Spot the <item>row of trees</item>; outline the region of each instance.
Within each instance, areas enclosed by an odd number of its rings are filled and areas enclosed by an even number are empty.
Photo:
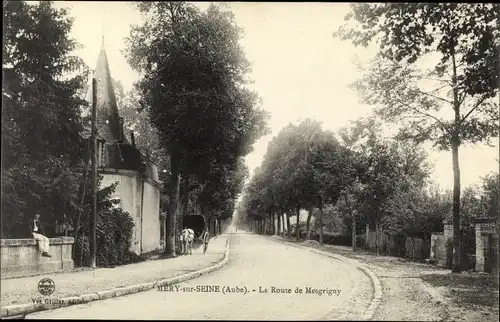
[[[408,218],[401,218],[400,209],[407,206],[401,193],[413,189],[422,192],[428,175],[428,170],[422,150],[415,145],[402,144],[398,141],[383,139],[380,125],[373,119],[360,120],[348,128],[342,130],[338,139],[334,133],[322,129],[320,122],[308,119],[297,125],[288,124],[270,143],[263,162],[246,188],[240,209],[243,215],[251,219],[269,217],[274,221],[275,215],[281,221],[281,214],[286,213],[287,226],[290,227],[289,216],[299,214],[301,209],[309,210],[306,229],[308,238],[311,232],[310,222],[314,209],[318,209],[319,242],[323,243],[324,209],[342,205],[345,223],[349,227],[364,229],[364,224],[368,223],[373,227],[379,225],[388,226],[390,221],[398,221],[409,226]],[[301,233],[296,229],[297,239]],[[301,224],[297,216],[297,225]]]
[[[444,219],[451,219],[452,192],[440,190],[430,179],[430,166],[426,161],[426,155],[419,145],[392,138],[384,138],[381,123],[374,118],[359,120],[335,134],[322,129],[320,123],[312,120],[306,120],[297,125],[290,124],[279,132],[270,143],[263,161],[246,187],[238,209],[240,220],[260,233],[284,233],[282,220],[286,220],[288,238],[295,232],[297,240],[304,237],[301,233],[305,230],[305,239],[318,238],[321,245],[324,240],[324,230],[344,236],[351,235],[353,249],[361,241],[355,237],[364,233],[367,224],[376,233],[386,233],[403,242],[399,247],[404,247],[405,237],[416,237],[429,240],[432,233],[442,231]],[[475,235],[472,219],[479,216],[496,218],[498,210],[498,197],[499,175],[493,173],[486,176],[481,187],[467,187],[461,199],[461,232],[469,238]],[[298,215],[302,209],[308,210],[305,228]],[[290,223],[291,216],[296,216],[296,223]],[[336,241],[345,244],[345,237]],[[381,246],[377,244],[377,252]]]
[[[233,15],[222,6],[213,4],[204,12],[190,4],[182,2],[144,2],[136,5],[145,18],[143,24],[132,28],[125,53],[131,66],[144,76],[136,85],[141,113],[145,112],[151,124],[158,134],[159,146],[169,157],[170,175],[166,183],[169,203],[168,237],[165,250],[168,256],[173,253],[175,221],[179,214],[189,214],[193,208],[201,209],[201,213],[212,222],[218,217],[219,221],[232,216],[235,202],[246,178],[248,171],[242,158],[251,151],[253,143],[267,132],[266,114],[259,106],[258,95],[247,89],[249,66],[239,42],[241,31],[235,24]]]
[[[495,4],[459,4],[455,3],[431,4],[363,4],[351,4],[351,11],[346,17],[346,23],[333,36],[350,41],[356,46],[367,46],[372,43],[379,47],[379,53],[368,68],[364,68],[364,77],[352,85],[361,95],[363,102],[374,106],[378,116],[382,120],[397,123],[401,129],[397,139],[419,143],[430,140],[437,149],[452,151],[454,180],[452,213],[454,246],[453,271],[460,272],[460,252],[458,248],[460,237],[460,210],[461,194],[459,158],[459,146],[468,143],[489,142],[490,138],[498,136],[498,106],[499,44],[498,19],[500,15],[500,7]],[[395,185],[385,186],[381,173],[389,164],[388,146],[375,146],[371,152],[376,159],[385,156],[372,169],[379,169],[370,176],[377,182],[372,191],[367,189],[364,201],[373,207],[373,217],[382,220],[381,206],[387,199]],[[419,179],[411,177],[411,173],[403,172],[409,180],[401,182],[401,189],[419,189],[422,185]],[[316,194],[317,203],[326,196],[333,202],[338,199],[339,187],[347,186],[342,176],[335,179],[339,184],[337,190],[323,196]],[[402,199],[392,201],[392,207],[406,213],[414,201]],[[316,181],[327,190],[332,182]],[[423,68],[422,61],[431,61],[435,57],[434,64]],[[355,192],[364,183],[360,182],[352,186]],[[394,178],[399,178],[400,173],[387,173]],[[257,176],[253,184],[260,181]]]

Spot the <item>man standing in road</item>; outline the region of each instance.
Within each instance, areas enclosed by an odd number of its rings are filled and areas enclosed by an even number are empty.
[[[203,253],[205,254],[208,247],[208,244],[210,237],[207,229],[205,228],[202,233],[201,232],[200,238],[203,242]]]
[[[32,228],[32,233],[34,238],[37,242],[40,250],[43,257],[50,257],[52,256],[48,253],[49,249],[49,239],[45,236],[45,232],[44,228],[40,219],[40,215],[37,213],[34,217]]]

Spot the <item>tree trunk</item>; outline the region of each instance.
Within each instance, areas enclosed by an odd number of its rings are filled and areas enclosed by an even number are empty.
[[[307,230],[306,236],[306,240],[310,240],[311,238],[310,223],[312,216],[313,208],[311,207],[309,207],[308,211],[308,215],[306,223],[306,232]]]
[[[274,229],[273,231],[273,235],[277,235],[279,230],[278,221],[278,217],[276,212],[273,212],[273,220],[274,226],[273,224]]]
[[[287,225],[287,231],[288,239],[291,239],[291,233],[290,224],[290,220],[289,213],[287,212],[285,213]]]
[[[351,240],[352,246],[352,251],[356,251],[356,222],[355,213],[351,207],[348,200],[347,194],[344,194],[344,199],[350,215],[351,217],[352,223],[351,221],[352,231],[352,242]]]
[[[188,215],[189,195],[189,190],[188,192],[189,186],[189,179],[188,177],[184,177],[182,181],[182,215],[184,216]]]
[[[270,210],[270,224],[271,222],[270,230],[270,234],[273,235],[275,234],[275,225],[274,214],[272,210]]]
[[[275,219],[274,212],[272,212],[271,215],[271,235],[275,235],[276,228],[275,223]]]
[[[379,222],[378,218],[376,218],[375,231],[376,251],[376,255],[379,256],[379,235],[380,237],[379,231],[380,227],[379,226]]]
[[[283,212],[281,209],[278,215],[279,225],[279,235],[282,237],[284,237],[284,221]]]
[[[299,241],[300,239],[300,207],[297,207],[296,210],[297,217],[296,222],[296,240]]]
[[[281,219],[282,223],[282,237],[285,238],[285,234],[286,218],[286,214],[283,210],[281,214],[281,216],[280,214],[282,221]]]
[[[452,153],[453,175],[454,180],[453,191],[453,206],[452,210],[453,218],[453,251],[452,272],[461,272],[460,254],[461,256],[460,247],[460,203],[461,185],[460,178],[459,155],[460,140],[458,127],[461,121],[460,110],[460,105],[457,84],[457,67],[454,53],[452,53],[452,63],[453,73],[452,77],[453,93],[454,98],[453,101],[455,116],[455,127],[453,130],[453,136],[451,141],[452,147]]]
[[[281,225],[282,221],[281,219],[282,217],[278,212],[277,217],[277,235],[281,236],[281,230],[282,232]]]
[[[171,157],[171,170],[172,176],[171,185],[169,193],[170,201],[170,210],[167,217],[167,239],[165,242],[165,248],[164,252],[166,256],[176,256],[175,250],[176,246],[175,242],[176,226],[176,221],[178,213],[178,199],[179,195],[178,193],[180,182],[180,177],[178,165],[178,161],[174,153]]]
[[[356,228],[357,230],[356,223],[356,219],[355,212],[351,210],[352,226],[352,251],[355,252],[356,250],[356,243],[357,239]]]
[[[320,210],[319,219],[319,244],[322,245],[323,245],[324,240],[323,233],[323,205],[322,200],[320,200],[319,205],[319,212]]]

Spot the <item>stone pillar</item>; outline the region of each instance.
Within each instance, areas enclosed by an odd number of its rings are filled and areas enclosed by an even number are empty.
[[[491,263],[490,265],[486,265],[487,261],[495,261],[495,258],[489,258],[489,248],[495,245],[489,245],[488,238],[491,234],[492,237],[495,236],[496,238],[490,238],[495,241],[498,238],[496,230],[495,219],[493,218],[475,218],[473,221],[475,225],[476,249],[476,259],[475,270],[478,272],[483,272],[488,271],[492,268],[495,269],[496,263]]]
[[[436,246],[437,236],[433,234],[431,236],[431,245],[430,256],[430,260],[434,260],[436,256]]]

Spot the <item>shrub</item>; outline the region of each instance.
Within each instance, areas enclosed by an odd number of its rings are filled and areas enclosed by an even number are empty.
[[[100,213],[97,219],[97,266],[104,267],[126,264],[137,260],[137,255],[129,251],[131,245],[134,223],[130,215],[126,212],[119,208],[116,208]],[[80,236],[78,242],[75,246],[76,247],[75,258],[75,263],[86,265],[90,265],[90,244],[88,230],[86,230],[85,236]]]
[[[134,225],[134,220],[127,212],[117,207],[119,201],[109,199],[116,187],[116,183],[110,186],[99,191],[98,195],[96,236],[97,248],[97,266],[102,267],[106,267],[125,264],[133,262],[139,261],[139,256],[129,251],[132,240]],[[75,247],[75,253],[74,260],[76,265],[90,265],[90,253],[91,221],[90,210],[91,193],[87,199],[84,215],[82,216],[81,229]]]
[[[323,235],[323,244],[334,245],[347,246],[351,246],[351,235],[345,235],[334,233],[328,232],[324,232]],[[311,231],[311,239],[314,240],[319,241],[319,232],[315,231]]]

